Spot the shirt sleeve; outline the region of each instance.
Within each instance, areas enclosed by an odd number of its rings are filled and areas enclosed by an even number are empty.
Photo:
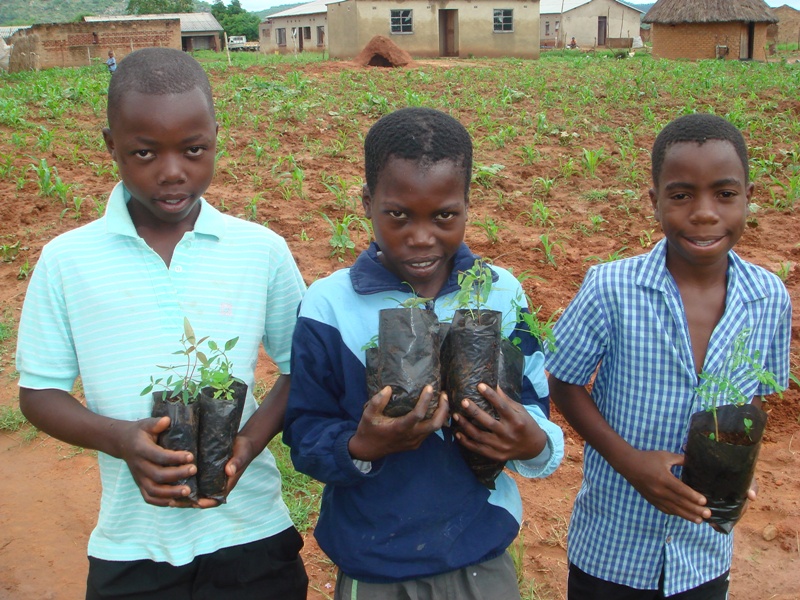
[[[17,344],[16,367],[19,373],[19,386],[32,389],[57,389],[70,392],[79,373],[78,362],[69,324],[69,319],[57,266],[49,258],[50,252],[45,248],[29,283],[20,320]]]
[[[306,288],[300,273],[285,241],[281,240],[280,250],[277,254],[276,264],[272,270],[267,297],[265,328],[262,340],[265,350],[275,363],[281,373],[286,374],[290,372],[291,343],[297,317],[297,310]]]
[[[775,375],[775,379],[781,390],[788,388],[790,367],[790,353],[792,314],[792,308],[790,298],[783,288],[781,296],[781,308],[774,337],[765,360],[765,369]],[[776,391],[768,385],[760,384],[755,395],[768,395]]]
[[[285,420],[283,440],[290,448],[293,465],[299,471],[327,484],[342,486],[354,485],[379,474],[383,460],[373,461],[369,470],[362,469],[350,455],[348,445],[357,428],[367,394],[364,388],[363,402],[358,403],[358,415],[343,406],[347,386],[346,377],[363,377],[363,367],[345,347],[337,329],[329,324],[302,315],[302,310],[295,329],[292,348],[292,381]]]
[[[586,277],[578,293],[558,320],[554,328],[555,348],[545,348],[545,367],[557,379],[573,385],[587,385],[591,378],[605,351],[609,337],[608,324],[602,302],[599,297],[596,267],[592,267],[587,273]]]

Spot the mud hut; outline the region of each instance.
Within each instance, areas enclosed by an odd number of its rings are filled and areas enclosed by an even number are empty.
[[[714,58],[752,60],[766,60],[767,28],[769,24],[777,22],[777,18],[763,0],[658,0],[646,14],[643,21],[652,24],[653,55],[660,58],[681,59],[710,59]]]

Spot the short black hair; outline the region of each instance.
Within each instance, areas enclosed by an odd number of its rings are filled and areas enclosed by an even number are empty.
[[[419,162],[423,169],[443,161],[451,161],[464,171],[465,201],[468,200],[472,168],[473,148],[470,136],[466,129],[458,120],[443,112],[434,109],[419,107],[402,108],[384,116],[371,127],[365,139],[364,145],[366,182],[370,193],[376,189],[379,176],[388,161],[392,157]]]
[[[134,51],[121,60],[109,83],[107,111],[109,126],[115,116],[122,98],[127,93],[133,92],[152,95],[180,94],[197,88],[201,90],[205,96],[213,119],[214,109],[210,83],[206,74],[201,65],[192,57],[181,50],[159,47],[152,47]]]
[[[749,181],[749,167],[747,146],[744,137],[738,128],[725,119],[716,115],[704,113],[695,113],[682,116],[674,120],[665,126],[657,136],[652,149],[652,177],[654,185],[658,187],[660,177],[666,152],[674,144],[684,142],[694,142],[701,145],[709,140],[715,140],[726,141],[732,144],[743,166],[745,177],[745,186]]]

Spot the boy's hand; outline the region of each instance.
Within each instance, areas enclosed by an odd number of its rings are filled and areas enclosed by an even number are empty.
[[[545,434],[524,406],[510,399],[499,387],[495,390],[482,382],[478,387],[478,391],[495,409],[499,417],[499,421],[466,398],[461,402],[468,418],[455,413],[452,417],[456,425],[456,437],[463,446],[488,458],[499,461],[531,459],[539,455],[547,443]]]
[[[193,475],[197,472],[190,452],[165,450],[156,444],[158,434],[169,428],[169,417],[161,417],[129,422],[121,433],[120,447],[121,457],[126,463],[145,501],[156,506],[169,506],[190,507],[195,505],[184,498],[190,493],[189,486],[176,486],[170,484]]]
[[[706,498],[678,479],[671,471],[672,466],[684,465],[684,456],[664,451],[642,451],[638,450],[631,453],[626,465],[620,472],[648,502],[664,513],[678,516],[698,524],[711,517],[711,511],[706,506]]]
[[[413,410],[402,417],[386,417],[383,412],[391,397],[391,386],[386,386],[367,402],[355,435],[350,439],[348,448],[352,458],[364,461],[374,461],[394,453],[417,449],[432,432],[441,429],[448,415],[448,404],[445,393],[441,393],[438,399],[434,398],[433,389],[430,385],[424,388]],[[438,407],[430,420],[424,418],[430,403],[438,401]]]

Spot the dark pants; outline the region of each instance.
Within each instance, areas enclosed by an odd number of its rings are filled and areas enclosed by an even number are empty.
[[[223,548],[213,553],[196,557],[191,563],[179,566],[148,560],[126,561],[108,561],[90,557],[86,600],[306,600],[308,579],[299,552],[304,543],[296,529],[292,527],[272,537],[243,545]]]
[[[660,600],[665,598],[663,591],[663,574],[660,581],[658,590],[642,590],[606,581],[585,573],[574,565],[570,563],[568,582],[568,600]],[[670,596],[670,600],[726,600],[729,584],[729,571],[722,575],[695,588]]]

